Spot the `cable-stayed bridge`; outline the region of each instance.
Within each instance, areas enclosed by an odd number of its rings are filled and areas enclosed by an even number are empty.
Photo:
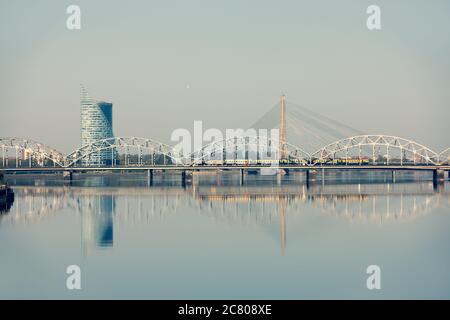
[[[294,145],[300,146],[306,151],[311,154],[327,144],[349,137],[364,135],[363,131],[353,128],[334,119],[329,118],[286,99],[286,119],[285,124],[288,141]],[[261,129],[272,128],[280,128],[282,121],[279,121],[280,106],[277,103],[260,118],[249,127],[252,128]]]

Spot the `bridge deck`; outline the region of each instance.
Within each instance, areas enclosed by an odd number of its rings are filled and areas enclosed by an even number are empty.
[[[4,168],[0,170],[9,173],[21,172],[26,173],[41,173],[72,172],[125,171],[140,171],[153,170],[176,171],[196,171],[241,170],[277,169],[282,169],[302,171],[319,170],[373,170],[400,171],[404,170],[415,171],[430,171],[439,170],[450,171],[450,165],[313,165],[307,165],[303,166],[295,165],[282,165],[275,167],[270,166],[252,165],[244,166],[246,165],[210,166],[206,165],[198,166],[183,166],[168,165],[164,166],[128,166],[106,167],[34,167],[12,168]]]

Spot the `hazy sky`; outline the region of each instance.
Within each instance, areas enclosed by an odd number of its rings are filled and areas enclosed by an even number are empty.
[[[114,102],[114,130],[116,135],[150,137],[168,142],[173,129],[181,127],[192,128],[194,120],[204,120],[206,127],[247,127],[273,106],[282,92],[292,101],[366,132],[397,135],[416,140],[439,151],[450,146],[448,128],[450,117],[450,0],[424,1],[399,0],[381,1],[348,0],[340,1],[242,1],[227,0],[219,1],[120,1],[102,0],[80,1],[22,1],[0,0],[0,137],[13,136],[32,138],[66,152],[80,145],[79,108],[79,86],[82,82],[94,98]],[[380,5],[382,12],[382,31],[369,31],[366,27],[366,8],[371,4]],[[82,14],[82,30],[70,31],[66,28],[66,7],[71,4],[80,5]]]

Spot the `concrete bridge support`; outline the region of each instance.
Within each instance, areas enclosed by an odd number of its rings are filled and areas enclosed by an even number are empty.
[[[277,185],[281,185],[282,181],[282,175],[279,171],[276,175],[277,183]]]
[[[245,181],[245,171],[244,169],[240,169],[240,185],[244,185]]]
[[[68,170],[63,172],[63,177],[64,183],[66,183],[71,184],[73,179],[73,172]]]
[[[153,171],[152,169],[148,169],[147,172],[147,182],[148,186],[153,186]]]
[[[315,182],[317,177],[317,172],[318,171],[309,169],[310,170],[306,170],[306,187],[309,188],[311,184]]]
[[[433,170],[433,189],[439,191],[443,189],[445,178],[445,171],[441,169],[437,169]]]
[[[71,171],[64,171],[63,174],[63,179],[66,180],[70,180],[68,181],[72,180],[73,176],[73,172]]]
[[[445,181],[445,171],[440,169],[437,169],[433,170],[433,182]]]
[[[181,173],[181,183],[183,188],[186,188],[186,170],[182,170]]]
[[[306,180],[309,181],[315,181],[317,177],[317,171],[312,169],[310,170],[306,170]]]
[[[391,179],[392,183],[395,183],[396,181],[396,171],[394,170],[392,170],[391,175]]]

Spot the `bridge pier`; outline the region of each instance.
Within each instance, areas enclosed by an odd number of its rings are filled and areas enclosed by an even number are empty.
[[[443,189],[445,178],[445,171],[441,169],[437,169],[433,170],[433,189],[438,191]]]
[[[397,171],[393,170],[391,172],[391,179],[392,183],[395,183],[396,181],[396,172]]]
[[[183,188],[186,188],[186,170],[182,170],[181,173],[181,183]]]
[[[317,175],[317,171],[315,170],[308,169],[307,171],[306,169],[306,186],[308,190],[309,188],[311,183],[315,182],[316,180]]]
[[[148,169],[147,172],[147,182],[148,186],[153,186],[153,171],[152,169]]]
[[[245,181],[245,173],[244,169],[240,169],[240,184],[241,186],[244,185]]]
[[[277,185],[281,185],[282,181],[282,174],[279,172],[282,170],[278,170],[280,171],[276,174],[277,184]]]
[[[186,185],[189,183],[193,183],[193,178],[192,171],[186,170],[182,170],[181,173],[181,183],[183,188],[186,188]]]
[[[73,172],[71,171],[63,171],[63,178],[64,182],[66,182],[71,183],[73,178]]]
[[[433,170],[433,182],[437,182],[444,181],[445,179],[445,171],[441,169],[437,169]]]

